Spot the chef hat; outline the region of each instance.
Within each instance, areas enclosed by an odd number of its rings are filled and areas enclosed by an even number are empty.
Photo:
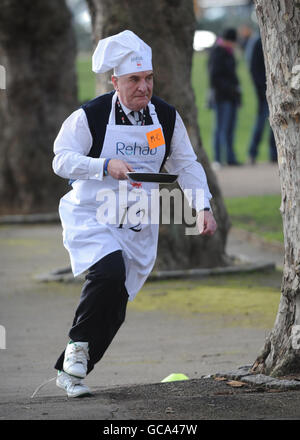
[[[103,73],[109,71],[110,69],[114,69],[114,75],[119,76],[136,72],[152,70],[152,49],[131,31],[126,30],[117,34],[99,41],[96,49],[93,55],[92,62],[92,70],[96,73]]]

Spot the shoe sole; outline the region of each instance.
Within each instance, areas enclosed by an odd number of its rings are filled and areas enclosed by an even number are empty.
[[[92,396],[92,393],[88,391],[85,391],[85,392],[74,395],[75,394],[69,395],[65,388],[65,387],[58,382],[56,382],[57,387],[61,388],[62,389],[66,392],[68,397],[73,398],[78,398],[83,397]]]
[[[83,379],[86,377],[86,374],[83,376],[76,375],[71,372],[70,370],[68,371],[67,369],[63,368],[63,371],[68,374],[76,378]]]
[[[94,396],[91,394],[93,393],[87,392],[85,393],[84,393],[74,396],[69,396],[68,394],[68,397],[73,398],[81,398],[86,397],[90,397]]]

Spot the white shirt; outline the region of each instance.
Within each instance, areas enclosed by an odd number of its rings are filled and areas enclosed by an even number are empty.
[[[64,122],[54,143],[54,151],[53,168],[55,173],[61,177],[68,179],[90,179],[103,180],[103,172],[104,158],[92,158],[87,156],[91,148],[93,141],[89,128],[87,118],[83,109],[78,109],[69,116]],[[212,197],[208,187],[205,173],[202,165],[198,162],[189,138],[187,131],[181,118],[176,110],[176,118],[175,125],[170,147],[170,154],[165,164],[165,168],[169,173],[178,174],[178,182],[182,190],[187,189],[194,191],[198,189],[204,189],[204,206],[195,206],[195,200],[193,197],[192,206],[198,211],[206,207],[210,207],[209,201]],[[123,110],[131,122],[135,122],[134,117],[130,114],[131,110],[127,108],[121,103]]]
[[[131,110],[122,103],[121,102],[120,97],[119,99],[120,103],[125,114],[129,120],[134,126],[135,124],[136,126],[137,122],[135,118],[135,114],[134,116],[130,113],[132,113],[132,110]],[[140,112],[143,116],[143,110],[140,110]],[[134,112],[134,114],[138,113],[139,112]]]

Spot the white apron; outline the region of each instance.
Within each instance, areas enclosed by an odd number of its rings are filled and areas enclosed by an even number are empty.
[[[138,211],[131,222],[132,217],[126,216],[129,207],[136,203],[139,191],[143,190],[143,194],[147,193],[149,204],[151,190],[159,188],[157,183],[142,183],[140,188],[132,185],[132,181],[118,181],[110,176],[105,176],[102,181],[92,179],[88,180],[76,180],[72,185],[73,189],[60,199],[59,212],[63,228],[63,237],[64,245],[69,252],[73,274],[77,276],[108,254],[117,250],[122,250],[126,271],[126,280],[125,284],[130,300],[134,298],[145,282],[153,267],[156,257],[159,225],[150,223],[151,208],[148,204],[148,218],[146,210],[142,212]],[[115,117],[115,107],[113,99],[112,108],[100,157],[121,159],[129,163],[135,171],[144,172],[159,172],[165,153],[165,144],[150,150],[148,143],[146,133],[161,128],[153,104],[149,104],[150,113],[153,121],[153,125],[143,126],[114,125]],[[103,207],[115,205],[115,220],[111,221],[111,215],[104,216]],[[110,203],[111,195],[115,195],[116,203]],[[119,190],[121,182],[121,197]],[[108,218],[110,221],[102,221]]]

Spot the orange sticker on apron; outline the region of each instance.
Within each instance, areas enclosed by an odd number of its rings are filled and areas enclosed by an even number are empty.
[[[152,149],[156,148],[165,144],[165,142],[162,130],[163,129],[159,128],[147,133],[146,133],[149,145],[149,148]]]

